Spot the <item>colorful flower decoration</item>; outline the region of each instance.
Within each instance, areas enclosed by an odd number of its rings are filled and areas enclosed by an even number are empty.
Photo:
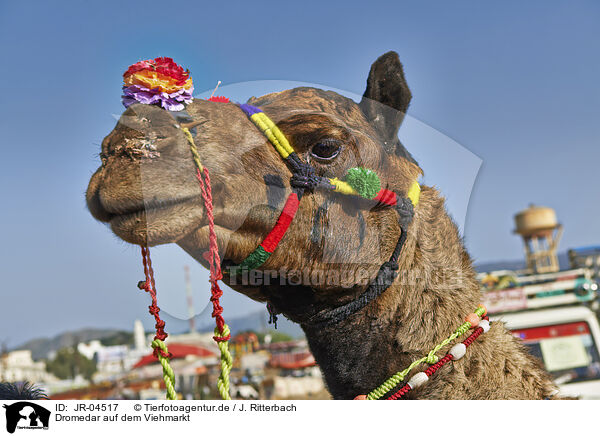
[[[159,57],[153,60],[144,60],[131,65],[123,75],[124,81],[122,101],[124,106],[127,107],[134,103],[155,104],[171,111],[183,110],[193,99],[193,83],[189,71],[184,69],[170,58],[166,57]]]

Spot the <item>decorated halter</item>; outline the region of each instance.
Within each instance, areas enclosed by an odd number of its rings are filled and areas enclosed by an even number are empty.
[[[292,171],[291,181],[292,191],[288,197],[274,227],[255,250],[238,265],[229,269],[231,277],[245,271],[256,269],[263,265],[269,258],[283,238],[298,210],[301,197],[306,190],[323,190],[346,195],[356,196],[377,202],[391,207],[395,207],[399,214],[399,220],[402,232],[389,260],[382,265],[375,279],[361,296],[352,302],[334,309],[312,314],[309,320],[301,323],[313,326],[321,326],[336,323],[361,309],[388,288],[396,277],[400,252],[405,241],[407,228],[414,214],[414,207],[418,204],[420,195],[420,184],[415,180],[411,185],[405,197],[385,188],[381,188],[381,182],[376,172],[366,168],[350,168],[342,179],[322,177],[315,174],[315,168],[303,162],[279,128],[260,108],[247,104],[239,104],[240,108],[268,139]]]
[[[419,202],[420,187],[416,180],[411,186],[407,194],[410,205],[394,192],[381,187],[380,179],[373,170],[364,168],[353,168],[349,170],[343,179],[322,177],[316,175],[313,167],[303,162],[294,150],[285,136],[277,126],[260,108],[247,104],[240,104],[239,107],[264,134],[287,164],[293,174],[291,180],[292,192],[288,197],[275,226],[259,246],[237,266],[229,271],[232,276],[242,271],[255,269],[264,264],[277,247],[290,225],[298,209],[300,199],[305,190],[321,189],[347,195],[352,195],[376,201],[382,204],[401,208],[403,217],[412,216],[412,208]]]

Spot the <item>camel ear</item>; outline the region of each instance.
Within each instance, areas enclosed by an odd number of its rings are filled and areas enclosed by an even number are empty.
[[[407,84],[404,74],[403,67],[396,52],[391,51],[379,57],[372,65],[367,82],[367,86],[360,104],[362,110],[369,122],[373,124],[382,136],[385,142],[384,146],[388,152],[397,154],[414,162],[410,155],[398,141],[398,130],[403,120],[412,96]]]

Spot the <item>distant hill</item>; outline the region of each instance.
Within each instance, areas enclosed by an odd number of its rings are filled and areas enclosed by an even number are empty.
[[[479,263],[475,263],[475,268],[477,272],[487,272],[501,270],[520,270],[525,268],[525,260],[524,258],[521,260],[514,260],[498,261]],[[559,263],[561,270],[570,269],[568,256],[567,252],[563,252],[558,254]]]
[[[34,360],[44,359],[52,352],[67,347],[71,347],[75,344],[81,342],[88,342],[94,340],[100,340],[107,345],[118,341],[122,343],[131,343],[132,333],[114,329],[83,328],[75,331],[70,331],[62,333],[51,338],[37,338],[29,341],[15,348],[18,350],[27,349],[32,351],[32,356]]]
[[[83,328],[78,330],[65,332],[50,338],[38,338],[30,340],[15,348],[15,350],[27,349],[32,351],[33,360],[45,359],[50,353],[66,347],[71,347],[78,342],[88,342],[94,340],[100,340],[104,345],[133,344],[133,336],[132,332],[114,329]],[[259,332],[268,329],[273,329],[272,325],[267,324],[268,315],[264,310],[240,317],[226,320],[233,333],[251,330]],[[278,316],[277,330],[296,338],[303,336],[303,332],[299,326],[287,320],[282,316]],[[211,318],[210,324],[200,325],[197,329],[202,332],[212,332],[214,328],[214,322]],[[187,322],[182,322],[179,326],[175,323],[170,323],[175,334],[178,326],[181,334],[187,326]]]
[[[512,270],[512,271],[524,269],[525,268],[525,264],[524,260],[508,260],[504,261],[497,261],[487,262],[479,264],[475,264],[475,268],[478,273],[483,272],[488,272],[502,270]]]

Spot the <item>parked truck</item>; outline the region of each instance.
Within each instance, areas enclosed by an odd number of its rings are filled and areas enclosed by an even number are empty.
[[[564,271],[539,274],[519,274],[512,271],[497,271],[479,274],[478,277],[482,285],[484,301],[492,321],[503,322],[531,351],[533,355],[539,358],[558,386],[561,396],[577,397],[583,399],[600,399],[600,328],[596,314],[598,307],[598,293],[597,272],[592,268],[577,268]]]

